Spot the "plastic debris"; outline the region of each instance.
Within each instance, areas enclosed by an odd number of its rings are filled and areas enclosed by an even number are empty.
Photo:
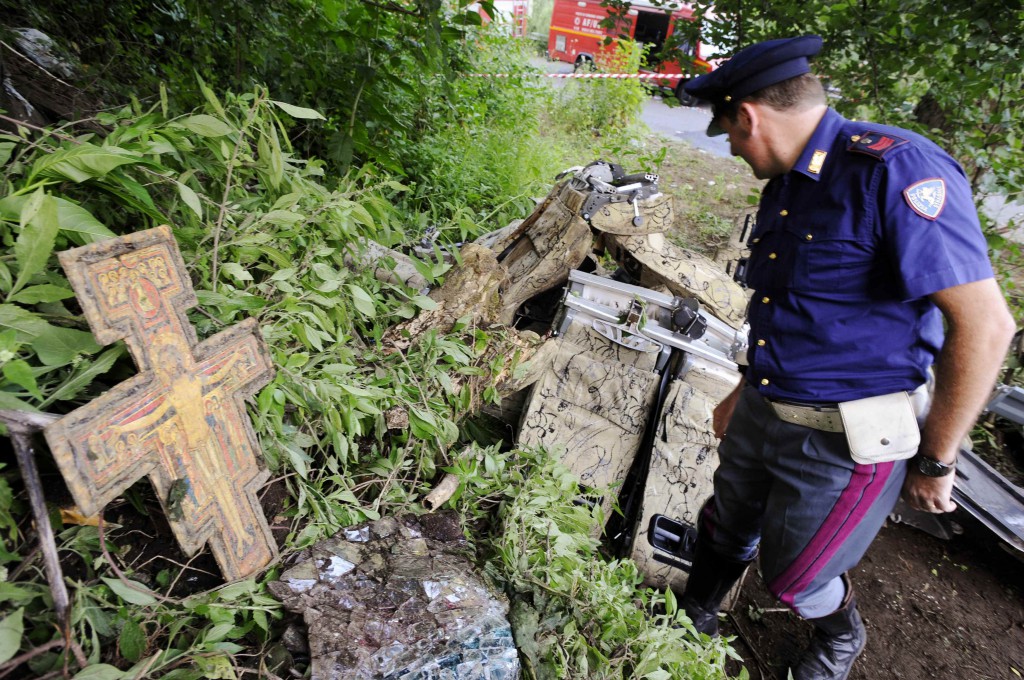
[[[471,554],[456,516],[448,512],[420,517],[387,518],[349,529],[300,553],[292,565],[269,587],[289,611],[302,614],[307,626],[312,678],[323,680],[361,679],[444,680],[511,680],[520,676],[520,665],[508,618],[508,601],[489,587],[471,562]]]

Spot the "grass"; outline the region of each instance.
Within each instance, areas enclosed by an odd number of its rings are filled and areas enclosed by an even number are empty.
[[[736,232],[737,224],[756,202],[764,182],[755,179],[745,164],[735,158],[720,158],[683,142],[661,139],[661,143],[669,149],[659,170],[662,190],[674,197],[676,215],[674,231],[669,234],[670,239],[677,244],[715,258],[727,249],[731,236]]]

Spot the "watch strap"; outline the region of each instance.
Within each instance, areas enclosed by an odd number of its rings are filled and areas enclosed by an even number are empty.
[[[943,477],[949,475],[954,471],[956,463],[955,459],[952,463],[945,463],[925,455],[919,453],[913,458],[918,471],[922,474],[929,477]]]

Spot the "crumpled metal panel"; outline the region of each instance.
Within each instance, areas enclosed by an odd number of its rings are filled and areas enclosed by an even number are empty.
[[[534,386],[525,407],[518,438],[519,446],[563,446],[565,450],[560,461],[575,474],[585,486],[596,489],[615,488],[623,481],[639,446],[657,392],[659,376],[643,363],[652,363],[656,357],[619,347],[611,351],[609,342],[590,330],[577,326],[568,332],[580,345],[570,342],[568,336],[562,339],[548,369]],[[602,501],[606,518],[611,515],[613,498],[609,496]],[[592,345],[609,351],[593,352],[586,348]]]
[[[659,416],[644,496],[642,515],[637,525],[631,556],[643,574],[645,585],[682,591],[688,576],[686,572],[658,559],[658,550],[652,546],[648,533],[653,515],[662,514],[690,526],[696,526],[700,509],[713,492],[713,474],[718,465],[718,440],[714,437],[712,422],[714,408],[736,385],[740,375],[695,358],[684,377],[673,381]],[[728,611],[732,601],[730,597],[723,608]]]
[[[290,612],[301,613],[307,625],[314,680],[510,680],[520,677],[520,664],[507,617],[509,605],[504,596],[491,590],[475,569],[457,517],[453,512],[418,517],[387,518],[349,529],[300,553],[295,564],[268,586]]]
[[[636,236],[605,235],[605,243],[615,258],[642,287],[653,288],[664,285],[672,294],[684,297],[696,297],[707,310],[722,321],[737,329],[741,328],[746,317],[747,293],[719,265],[698,253],[681,248],[668,241],[663,234],[647,234]]]

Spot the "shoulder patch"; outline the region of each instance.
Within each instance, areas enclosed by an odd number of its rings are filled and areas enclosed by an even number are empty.
[[[881,160],[889,152],[898,147],[908,143],[908,140],[891,134],[871,131],[866,131],[858,135],[852,136],[847,151],[866,154]]]
[[[946,188],[943,178],[931,178],[916,182],[903,190],[903,194],[909,206],[919,215],[929,220],[936,220],[944,208],[946,197]]]

